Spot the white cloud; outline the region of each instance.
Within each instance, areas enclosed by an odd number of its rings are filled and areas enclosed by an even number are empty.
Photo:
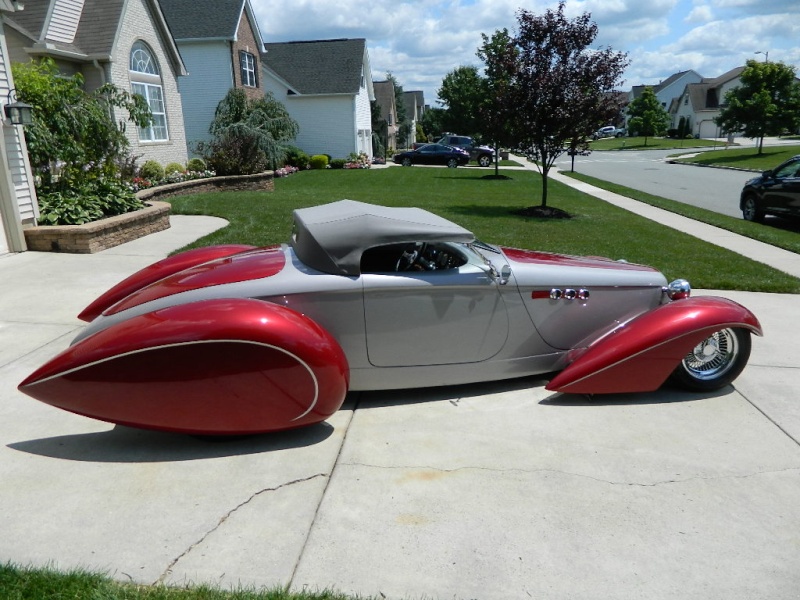
[[[497,29],[507,28],[513,33],[517,23],[516,14],[521,7],[538,14],[557,7],[558,0],[437,0],[342,2],[332,5],[329,0],[297,0],[290,5],[276,0],[251,0],[266,41],[312,40],[345,37],[367,38],[374,78],[381,79],[390,70],[406,90],[423,89],[427,103],[435,104],[435,92],[446,74],[459,66],[480,64],[475,53],[481,42],[481,32],[490,35]],[[626,86],[642,83],[657,83],[679,70],[693,69],[710,78],[744,63],[757,50],[770,51],[770,60],[780,60],[797,65],[800,60],[800,3],[796,0],[573,0],[567,0],[565,12],[571,18],[588,11],[599,29],[596,44],[627,52],[632,63],[625,75]]]

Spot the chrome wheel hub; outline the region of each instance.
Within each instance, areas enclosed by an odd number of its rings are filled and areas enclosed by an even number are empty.
[[[737,339],[731,330],[726,329],[715,333],[694,347],[683,360],[684,367],[695,377],[699,379],[712,379],[720,376],[729,370],[732,366],[738,353]]]

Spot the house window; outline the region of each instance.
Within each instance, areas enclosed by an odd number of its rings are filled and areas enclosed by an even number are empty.
[[[248,52],[240,51],[239,55],[240,59],[241,75],[242,84],[247,87],[258,87],[255,56]]]
[[[131,50],[129,71],[132,92],[142,96],[147,102],[154,120],[150,126],[138,128],[140,141],[165,141],[169,140],[163,88],[159,70],[153,54],[149,47],[141,41],[136,41]]]

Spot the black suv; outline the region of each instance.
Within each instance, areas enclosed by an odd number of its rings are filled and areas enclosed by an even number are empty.
[[[486,146],[481,146],[475,145],[473,138],[466,136],[460,136],[452,134],[445,134],[435,143],[461,148],[468,151],[470,155],[470,159],[476,161],[481,167],[488,167],[493,163],[494,150]]]
[[[760,176],[746,182],[740,196],[740,208],[743,213],[743,218],[749,221],[761,222],[766,214],[781,216],[800,216],[800,155],[796,155],[774,169],[765,171]]]

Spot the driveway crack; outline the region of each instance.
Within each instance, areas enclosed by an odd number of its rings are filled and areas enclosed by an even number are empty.
[[[162,584],[177,563],[205,541],[210,536],[215,532],[234,514],[260,496],[266,493],[278,491],[284,488],[313,480],[322,477],[327,477],[326,473],[319,473],[306,477],[286,482],[274,487],[262,489],[256,492],[224,514],[212,528],[202,535],[202,537],[192,544],[183,552],[178,556],[172,560],[163,573],[154,581],[152,585]]]

